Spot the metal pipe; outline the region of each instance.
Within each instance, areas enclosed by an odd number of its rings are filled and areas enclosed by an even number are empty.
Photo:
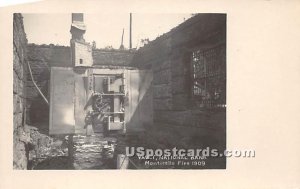
[[[32,81],[34,85],[40,94],[43,98],[47,104],[48,106],[49,104],[49,103],[47,99],[39,88],[34,80],[32,73],[32,72],[29,61],[26,61],[28,66],[31,78]]]

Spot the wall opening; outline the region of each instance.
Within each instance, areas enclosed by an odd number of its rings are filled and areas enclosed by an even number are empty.
[[[226,66],[226,59],[225,44],[221,44],[210,48],[204,49],[197,49],[192,52],[191,65],[192,63],[192,95],[198,107],[210,108],[217,107],[224,107],[226,103],[226,72],[225,74]]]

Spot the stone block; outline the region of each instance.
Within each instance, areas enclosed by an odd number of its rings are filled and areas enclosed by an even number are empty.
[[[167,124],[171,124],[179,126],[191,126],[192,116],[191,112],[189,111],[157,111],[155,112],[154,113],[154,122],[164,123]]]
[[[17,52],[15,47],[14,46],[13,57],[13,69],[18,72],[20,69],[20,61],[22,60],[20,60]]]
[[[20,96],[24,96],[24,82],[21,80],[20,79],[18,83],[17,81],[18,85],[18,93]]]
[[[189,95],[187,94],[174,94],[172,98],[173,111],[174,110],[184,110],[189,109]]]
[[[23,101],[22,98],[19,97],[19,95],[15,94],[13,96],[13,108],[14,112],[13,112],[14,114],[21,113],[23,109],[23,103],[22,105]]]
[[[13,94],[13,112],[14,114],[18,111],[16,111],[17,109],[17,105],[18,101],[17,103],[18,98],[17,100],[17,94]]]
[[[16,169],[27,169],[27,161],[25,145],[23,142],[19,141],[17,136],[14,136],[13,156],[13,168]]]
[[[27,98],[36,98],[39,94],[36,88],[34,87],[27,87],[26,90],[26,94]]]
[[[167,59],[166,60],[162,60],[158,59],[154,64],[153,71],[156,72],[166,69],[170,69],[171,67],[171,61]]]
[[[20,80],[19,79],[16,72],[14,70],[13,73],[13,92],[14,94],[18,94],[19,90],[19,88],[18,90]]]
[[[172,77],[180,76],[184,76],[188,75],[189,70],[191,65],[190,65],[191,63],[187,61],[186,62],[182,56],[180,57],[179,57],[175,60],[172,61],[171,72],[172,70]]]
[[[23,127],[18,127],[17,130],[17,134],[19,138],[19,140],[25,143],[29,143],[30,141],[30,130],[28,130]]]
[[[154,111],[157,110],[171,110],[172,108],[172,101],[169,97],[168,99],[154,99],[153,104]]]
[[[187,78],[183,76],[179,76],[181,77],[172,77],[172,94],[181,93],[185,93],[189,92],[189,89],[191,84],[189,83]]]
[[[171,73],[170,69],[166,69],[164,70],[159,71],[152,73],[154,74],[153,77],[153,81],[154,85],[161,84],[166,84],[170,83],[171,79]]]
[[[161,84],[163,85],[154,85],[153,88],[153,97],[156,98],[160,98],[171,97],[171,90],[170,85],[166,84]]]
[[[13,115],[13,122],[14,128],[19,128],[17,127],[22,126],[22,123],[23,117],[22,113],[17,113]]]

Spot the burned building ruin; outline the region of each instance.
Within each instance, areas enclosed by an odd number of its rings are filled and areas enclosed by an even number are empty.
[[[115,151],[120,154],[124,153],[124,146],[145,146],[151,148],[203,148],[207,147],[226,150],[226,14],[197,14],[166,33],[138,49],[96,49],[84,39],[85,27],[83,14],[72,14],[70,46],[42,45],[28,44],[23,25],[21,14],[14,14],[14,55],[13,68],[14,84],[13,88],[14,104],[14,169],[31,169],[33,159],[39,157],[41,152],[37,146],[46,145],[50,146],[58,140],[51,138],[59,135],[63,140],[66,135],[93,135],[101,132],[101,137],[115,137],[116,147]],[[208,159],[205,168],[226,168],[226,159],[222,157]],[[132,159],[132,164],[136,164],[140,168],[149,168],[139,165],[140,161]],[[50,104],[48,105],[37,89],[37,86]],[[170,166],[165,168],[182,168]]]

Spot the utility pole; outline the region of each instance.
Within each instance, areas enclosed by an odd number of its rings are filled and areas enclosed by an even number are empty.
[[[130,34],[129,39],[129,49],[132,49],[132,13],[130,13],[130,32],[129,36]]]

